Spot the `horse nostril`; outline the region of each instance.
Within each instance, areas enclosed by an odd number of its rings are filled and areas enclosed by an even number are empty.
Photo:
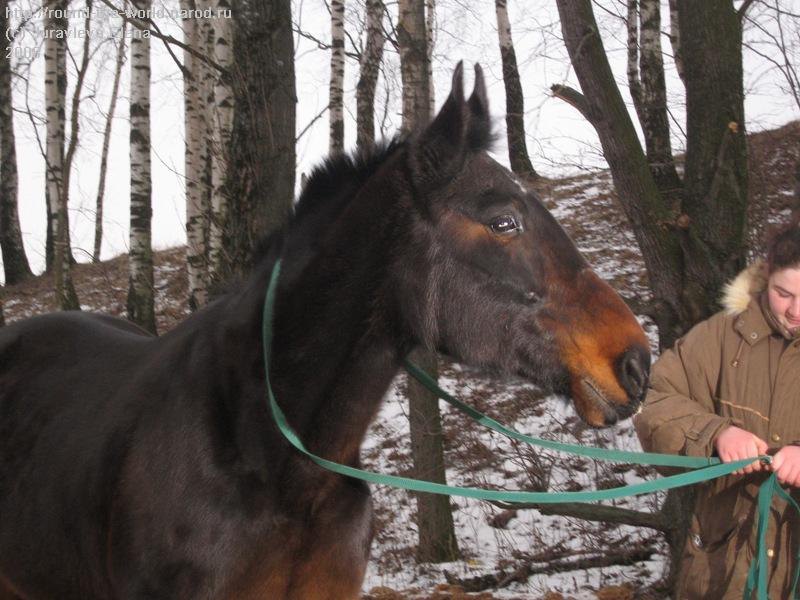
[[[641,400],[647,388],[650,364],[650,358],[649,353],[638,347],[627,349],[620,362],[620,379],[623,387],[633,400]]]

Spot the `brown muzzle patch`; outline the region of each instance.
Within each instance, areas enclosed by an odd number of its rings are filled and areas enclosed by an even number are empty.
[[[571,377],[570,387],[576,411],[588,424],[598,427],[610,425],[633,414],[638,407],[646,390],[649,367],[649,344],[644,332],[630,309],[613,289],[587,268],[579,274],[577,285],[572,286],[559,303],[551,308],[552,321],[546,325],[553,332],[560,350],[562,362],[566,365]]]

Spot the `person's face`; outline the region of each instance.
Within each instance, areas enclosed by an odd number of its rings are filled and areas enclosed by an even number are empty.
[[[779,270],[770,275],[768,283],[768,296],[770,309],[778,321],[793,334],[800,330],[800,267],[791,267]]]

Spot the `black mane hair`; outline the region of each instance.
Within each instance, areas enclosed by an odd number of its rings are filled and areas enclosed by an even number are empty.
[[[253,263],[256,267],[275,254],[276,250],[284,243],[289,233],[299,233],[307,244],[312,244],[316,233],[338,216],[357,191],[391,157],[406,145],[406,137],[398,135],[392,138],[381,141],[370,147],[327,157],[319,164],[313,168],[295,203],[287,224],[279,230],[268,235],[259,242],[254,253]]]

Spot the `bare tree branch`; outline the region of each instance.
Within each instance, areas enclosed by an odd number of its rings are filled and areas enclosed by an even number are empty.
[[[638,511],[612,506],[580,503],[566,503],[557,505],[530,503],[515,503],[491,502],[497,506],[506,510],[534,509],[545,515],[554,515],[578,518],[582,520],[631,525],[638,527],[645,527],[664,532],[671,530],[662,513],[657,513]]]
[[[141,20],[130,17],[124,11],[115,6],[111,0],[99,0],[117,13],[121,18],[141,31],[147,31],[154,37],[161,40],[164,44],[168,52],[180,70],[184,77],[191,77],[181,62],[174,53],[169,45],[174,45],[186,51],[221,72],[225,72],[225,69],[205,53],[200,52],[188,45],[170,35],[166,35],[161,32],[159,27],[150,19]],[[151,29],[149,25],[153,25]]]
[[[558,98],[568,103],[581,113],[588,122],[594,125],[595,121],[589,110],[589,106],[584,95],[577,90],[569,86],[558,84],[554,84],[551,88],[554,97]]]
[[[744,1],[738,10],[737,13],[740,20],[744,19],[748,10],[755,1],[756,0],[744,0]]]

